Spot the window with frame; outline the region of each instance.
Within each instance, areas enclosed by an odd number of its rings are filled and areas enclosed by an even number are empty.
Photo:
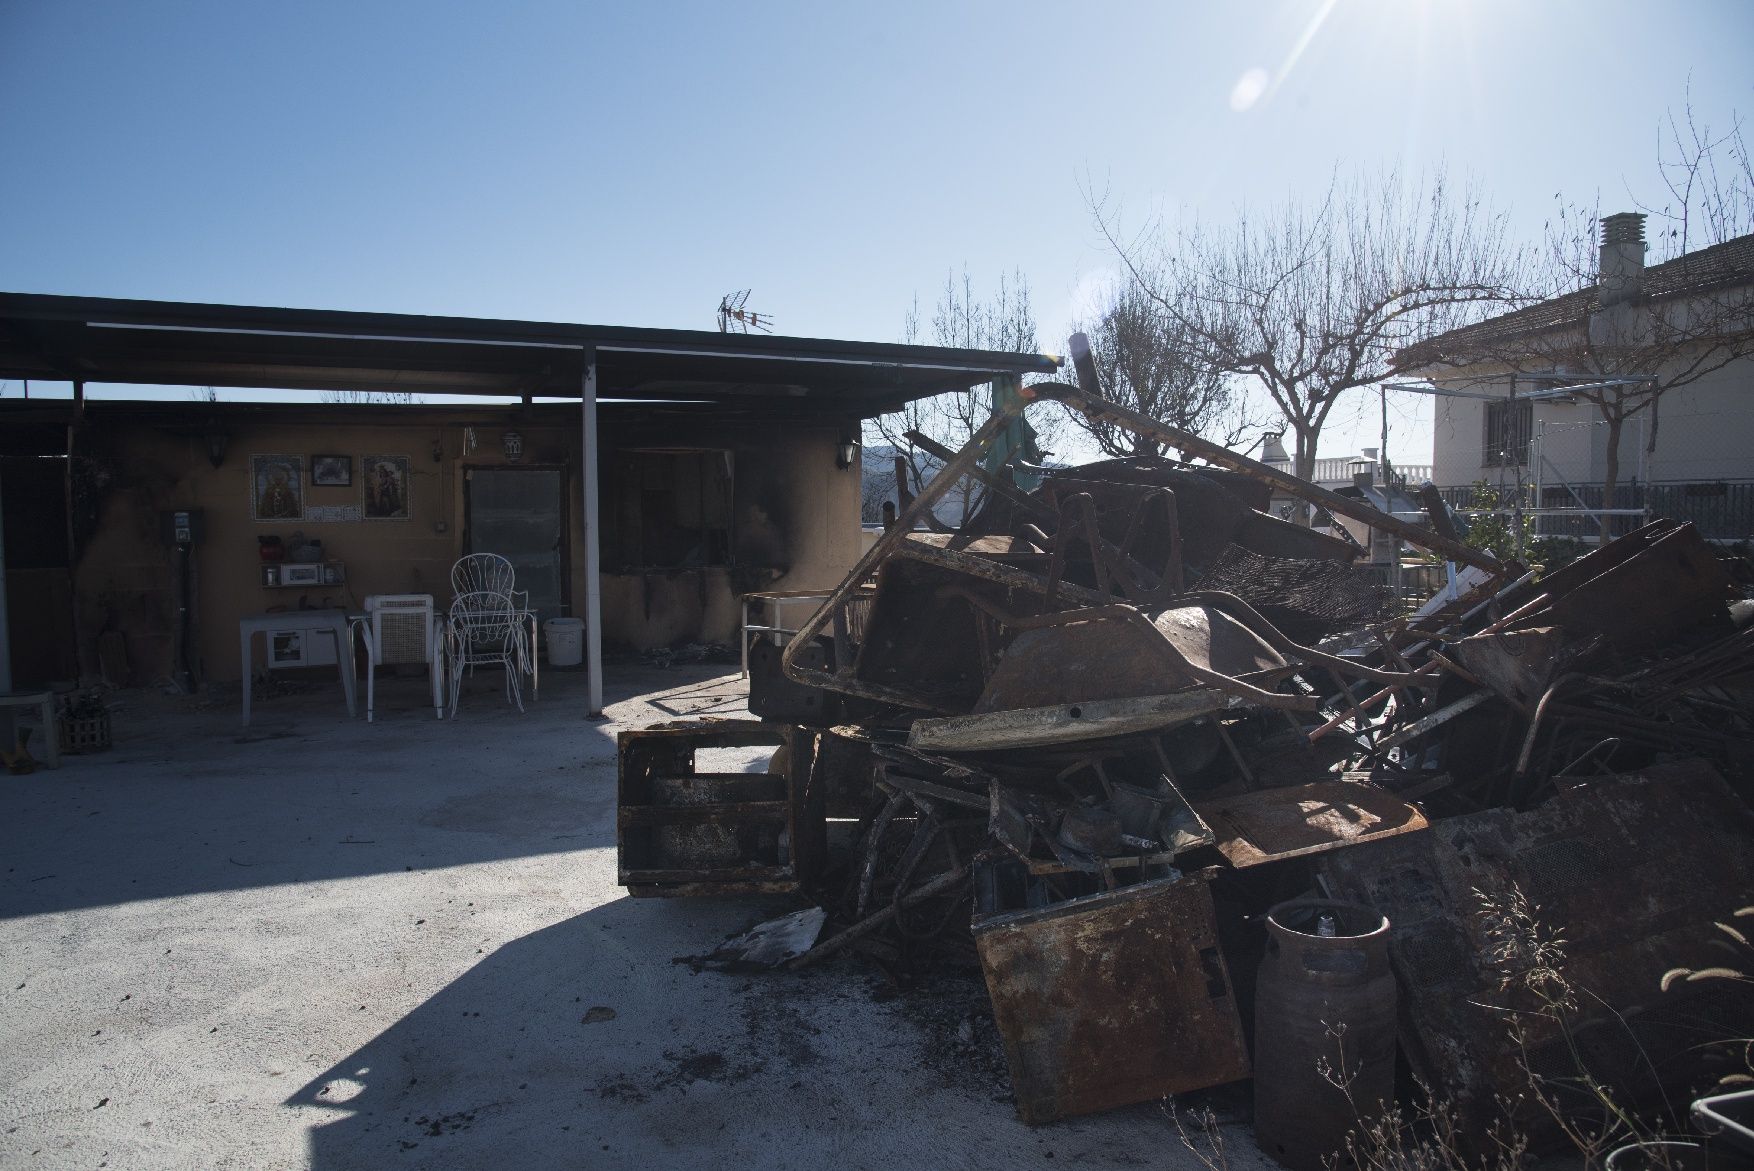
[[[1533,404],[1526,400],[1507,400],[1487,402],[1484,420],[1482,467],[1521,466],[1526,460],[1526,456],[1533,429]]]

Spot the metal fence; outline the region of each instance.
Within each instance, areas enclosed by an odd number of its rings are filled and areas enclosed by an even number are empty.
[[[1495,499],[1497,512],[1506,516],[1521,508],[1525,516],[1533,513],[1535,535],[1548,538],[1569,538],[1591,543],[1599,538],[1601,509],[1614,510],[1609,519],[1613,535],[1627,533],[1649,519],[1664,518],[1694,523],[1705,538],[1724,541],[1754,540],[1754,480],[1643,484],[1635,482],[1618,485],[1609,504],[1602,485],[1542,485],[1538,496],[1534,485],[1487,487],[1484,500],[1479,486],[1444,487],[1439,491],[1453,510],[1481,509]]]

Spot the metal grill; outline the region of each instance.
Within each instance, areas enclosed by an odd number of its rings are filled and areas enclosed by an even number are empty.
[[[1227,592],[1245,600],[1283,625],[1286,615],[1298,619],[1303,630],[1318,629],[1322,633],[1363,626],[1392,619],[1399,613],[1395,591],[1375,579],[1369,571],[1338,561],[1285,558],[1263,555],[1232,544],[1193,588]]]
[[[381,663],[387,665],[425,663],[428,657],[430,614],[425,608],[398,612],[379,612],[378,643]]]

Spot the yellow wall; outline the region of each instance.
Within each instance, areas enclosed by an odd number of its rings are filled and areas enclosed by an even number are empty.
[[[96,674],[95,639],[106,627],[124,632],[136,682],[150,683],[171,673],[175,602],[171,553],[160,537],[160,510],[198,507],[204,511],[205,538],[194,553],[197,671],[206,680],[237,680],[241,673],[237,629],[238,617],[280,607],[338,605],[357,611],[370,593],[431,593],[441,607],[449,600],[449,567],[463,551],[464,467],[502,463],[500,436],[508,428],[524,435],[524,464],[566,464],[571,600],[574,612],[583,609],[583,547],[578,476],[579,428],[486,415],[474,424],[478,446],[466,453],[466,423],[452,417],[431,422],[351,421],[347,407],[323,407],[307,422],[226,421],[229,441],[223,466],[211,468],[204,438],[143,425],[112,423],[87,444],[113,476],[76,572],[81,660],[87,674]],[[603,576],[604,637],[606,645],[642,649],[688,641],[734,641],[740,589],[821,589],[836,585],[858,556],[858,472],[833,467],[840,426],[732,427],[665,427],[665,443],[733,449],[738,483],[739,526],[772,526],[788,567],[782,575],[717,568]],[[410,521],[251,521],[248,457],[256,453],[304,457],[304,506],[360,503],[361,454],[407,454],[412,462]],[[257,534],[276,533],[286,540],[296,530],[323,542],[326,558],[346,562],[347,580],[343,586],[264,589]],[[318,489],[309,484],[309,456],[315,452],[353,455],[354,486]],[[650,443],[649,433],[607,421],[603,445]],[[745,485],[762,485],[761,500],[743,500]],[[410,407],[411,419],[433,414]]]

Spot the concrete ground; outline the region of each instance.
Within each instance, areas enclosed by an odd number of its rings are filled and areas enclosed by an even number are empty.
[[[582,678],[553,671],[524,716],[505,706],[493,678],[472,680],[459,721],[434,721],[420,680],[396,680],[380,693],[380,722],[347,721],[333,683],[258,702],[254,727],[240,732],[235,694],[199,701],[121,692],[113,750],[20,778],[0,775],[0,1168],[280,1168],[837,1167],[1200,1166],[1155,1103],[1032,1130],[1016,1121],[977,982],[899,993],[856,956],[799,975],[725,976],[676,962],[789,905],[777,900],[630,900],[614,882],[615,731],[680,716],[741,714],[744,692],[724,667],[626,668],[613,673],[606,721],[583,720]],[[1224,1128],[1231,1168],[1262,1166],[1243,1127]]]

